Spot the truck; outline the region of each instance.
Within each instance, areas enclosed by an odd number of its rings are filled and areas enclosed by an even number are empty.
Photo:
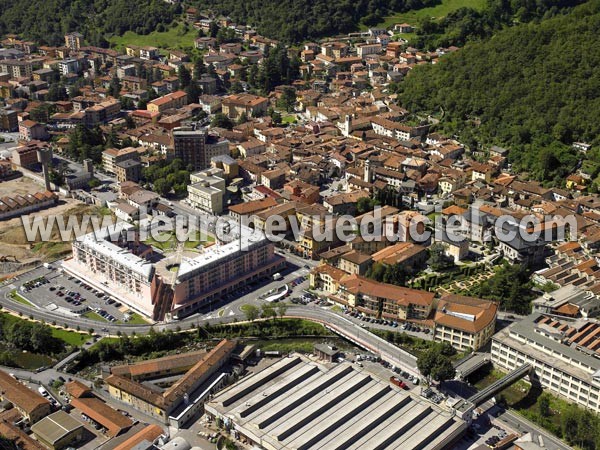
[[[409,389],[408,387],[403,381],[396,377],[390,377],[390,383],[395,385],[405,390]]]
[[[272,277],[274,281],[280,280],[282,277],[283,276],[279,273],[274,273]]]

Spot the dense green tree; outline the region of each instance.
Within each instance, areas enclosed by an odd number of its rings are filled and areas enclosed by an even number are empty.
[[[495,274],[472,290],[473,294],[483,298],[499,301],[502,310],[523,314],[529,314],[530,310],[530,303],[535,295],[531,291],[530,272],[520,265],[515,265],[505,264],[498,268]]]
[[[438,129],[449,134],[458,134],[461,140],[486,148],[493,143],[510,147],[509,157],[515,171],[524,172],[531,178],[545,182],[549,185],[562,185],[567,175],[577,167],[582,157],[593,161],[593,157],[583,156],[571,147],[573,140],[599,144],[600,123],[593,119],[600,111],[600,55],[595,49],[598,30],[600,26],[600,1],[592,0],[573,9],[567,14],[532,23],[515,25],[497,32],[493,39],[470,43],[461,50],[440,58],[439,64],[418,66],[399,85],[401,104],[410,110],[444,115]],[[540,5],[541,10],[553,10],[547,5],[569,6],[578,2],[558,1]]]
[[[284,109],[285,111],[290,112],[294,110],[296,103],[296,91],[294,88],[286,86],[283,89],[281,96],[277,102],[277,106]]]
[[[109,95],[116,98],[120,98],[121,86],[121,84],[119,79],[115,74],[112,79],[110,83],[107,91],[108,95]]]
[[[64,34],[71,31],[80,31],[88,43],[101,47],[108,47],[107,37],[111,35],[123,35],[127,30],[142,34],[148,34],[156,29],[159,24],[169,24],[173,21],[177,7],[162,0],[43,0],[32,0],[25,4],[18,0],[0,0],[0,35],[13,32],[41,43],[58,46],[64,44]]]
[[[254,25],[260,34],[286,42],[299,42],[309,39],[314,39],[327,35],[334,35],[357,30],[360,25],[372,26],[382,21],[384,17],[395,11],[406,11],[436,4],[435,0],[283,0],[275,2],[268,2],[257,0],[249,0],[242,2],[235,0],[206,0],[195,4],[229,16],[238,23],[244,23]],[[211,30],[212,37],[219,37],[218,31]]]
[[[185,89],[190,85],[192,78],[190,71],[183,65],[182,64],[179,68],[178,73],[179,85],[180,89]]]
[[[233,123],[227,116],[221,113],[216,113],[218,114],[215,114],[211,122],[211,126],[214,127],[223,128],[231,130],[232,129],[234,124]]]
[[[438,382],[442,382],[454,378],[456,372],[452,363],[449,357],[443,354],[441,346],[439,346],[425,352],[417,358],[417,366],[421,374],[425,376],[429,381],[434,380]]]
[[[254,321],[259,318],[260,314],[260,311],[258,307],[254,305],[249,304],[245,304],[244,307],[243,311],[247,321],[253,322]]]
[[[429,258],[427,261],[427,263],[432,270],[437,271],[443,270],[453,266],[454,262],[452,258],[445,254],[446,246],[442,243],[434,243],[428,248],[429,254]]]

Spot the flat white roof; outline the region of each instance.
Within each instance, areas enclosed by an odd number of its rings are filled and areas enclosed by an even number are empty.
[[[232,242],[222,243],[215,242],[215,244],[204,249],[197,257],[193,258],[182,257],[180,267],[178,273],[178,279],[197,270],[204,268],[217,262],[228,258],[238,253],[246,251],[255,246],[263,243],[267,244],[267,239],[263,232],[257,230],[253,230],[245,226],[239,226],[237,223],[230,221],[231,227],[230,234],[233,238]]]
[[[153,271],[153,265],[149,262],[137,256],[126,249],[120,247],[109,240],[116,239],[119,234],[132,230],[134,226],[125,222],[117,222],[115,225],[98,230],[79,237],[76,239],[88,248],[122,265],[128,269],[142,276],[149,281]]]

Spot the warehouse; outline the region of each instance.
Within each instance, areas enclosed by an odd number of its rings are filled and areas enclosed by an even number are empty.
[[[84,428],[83,424],[70,415],[63,411],[59,411],[47,416],[32,426],[31,429],[37,439],[48,447],[53,450],[59,450],[79,441],[83,438]]]
[[[221,369],[226,365],[237,346],[235,341],[223,340],[208,352],[199,351],[170,356],[131,365],[118,366],[111,368],[111,373],[105,380],[112,398],[121,401],[146,414],[179,428],[201,411],[204,399],[222,385],[226,378]]]
[[[268,450],[349,449],[409,449],[435,450],[444,448],[461,437],[467,424],[449,412],[422,398],[413,397],[388,382],[376,379],[367,372],[354,368],[351,364],[343,363],[328,369],[301,356],[294,356],[280,360],[264,370],[239,382],[222,392],[204,406],[208,414],[221,420],[241,438]]]
[[[37,393],[31,390],[26,386],[22,384],[12,376],[5,372],[0,370],[0,401],[6,401],[11,403],[21,414],[25,418],[31,423],[34,423],[47,415],[51,412],[51,405],[49,401]]]

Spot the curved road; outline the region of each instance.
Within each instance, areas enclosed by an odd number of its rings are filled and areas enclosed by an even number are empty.
[[[97,334],[99,329],[106,329],[108,334],[115,335],[119,332],[130,334],[134,332],[138,334],[145,334],[152,328],[159,330],[184,330],[208,323],[212,324],[227,323],[245,320],[244,314],[240,311],[221,317],[206,318],[196,315],[177,321],[147,325],[142,325],[102,323],[82,317],[68,317],[39,308],[17,302],[8,297],[11,290],[8,286],[3,286],[0,290],[0,302],[5,309],[18,313],[22,313],[25,318],[31,316],[37,320],[43,320],[48,323],[56,322],[59,327],[65,324],[72,329],[79,328],[83,331],[93,328]],[[294,305],[287,308],[286,317],[293,318],[302,318],[325,325],[330,330],[344,337],[358,345],[378,355],[383,359],[414,375],[419,375],[415,357],[345,318],[327,309],[320,308],[315,305],[305,306],[298,306]]]

